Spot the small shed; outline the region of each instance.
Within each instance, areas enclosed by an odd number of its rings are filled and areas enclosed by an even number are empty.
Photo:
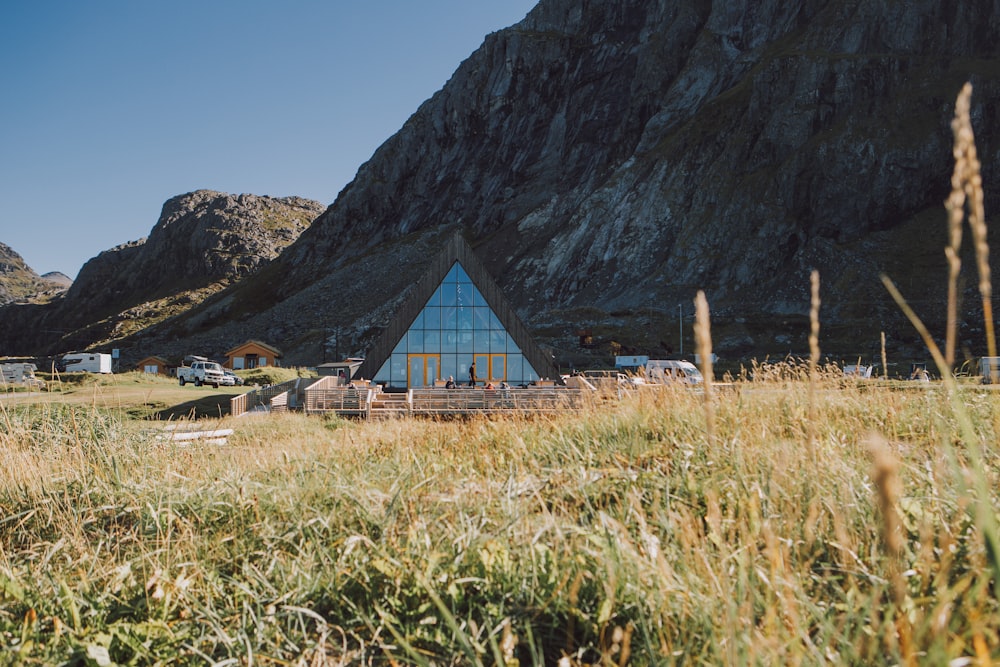
[[[140,360],[136,365],[136,370],[144,373],[162,375],[169,375],[169,362],[165,359],[161,357],[153,355]]]
[[[229,369],[235,370],[250,369],[269,366],[280,366],[280,360],[283,354],[277,349],[261,341],[250,340],[226,352],[227,359],[223,366]]]
[[[354,376],[364,361],[363,359],[348,359],[342,362],[330,362],[322,364],[316,367],[317,374],[322,377],[325,376],[334,376],[342,378],[341,385],[346,385]]]

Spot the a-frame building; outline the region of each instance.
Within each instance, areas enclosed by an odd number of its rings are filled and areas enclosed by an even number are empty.
[[[470,384],[470,367],[474,361],[477,386],[504,381],[513,386],[526,385],[539,379],[559,377],[550,357],[532,339],[527,329],[492,278],[460,233],[456,233],[430,265],[367,355],[356,375],[394,388],[431,386],[452,376],[461,387]]]

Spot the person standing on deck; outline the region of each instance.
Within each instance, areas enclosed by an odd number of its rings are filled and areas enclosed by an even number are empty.
[[[470,366],[469,371],[469,387],[476,387],[476,373],[475,362],[474,359]]]

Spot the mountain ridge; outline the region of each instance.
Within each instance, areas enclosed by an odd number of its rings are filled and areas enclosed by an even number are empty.
[[[12,247],[0,242],[0,306],[15,301],[29,302],[48,299],[68,288],[72,281],[62,273],[54,272],[38,275]]]
[[[406,237],[428,235],[444,225],[461,225],[523,317],[560,347],[572,346],[574,330],[617,320],[615,336],[650,328],[636,343],[648,349],[663,338],[678,349],[671,313],[704,288],[719,322],[732,325],[719,342],[732,353],[804,349],[805,330],[777,343],[741,321],[808,315],[808,271],[820,268],[825,294],[825,313],[837,327],[843,319],[864,331],[866,351],[884,329],[895,343],[917,341],[877,279],[890,266],[903,269],[922,298],[940,299],[943,291],[930,280],[944,260],[912,248],[921,265],[899,265],[893,247],[910,247],[907,234],[944,241],[943,207],[951,169],[950,124],[955,96],[966,79],[974,81],[974,126],[991,127],[998,118],[997,44],[989,39],[996,3],[977,2],[950,8],[935,2],[810,2],[791,7],[781,3],[588,3],[543,1],[519,24],[491,36],[362,168],[329,209],[279,259],[289,270],[283,300],[324,273],[349,264],[351,246],[396,266],[388,293],[403,289],[416,275],[379,248]],[[979,137],[985,175],[996,170],[999,149],[992,134]],[[996,199],[997,184],[986,179],[987,211]],[[597,308],[600,318],[573,316]]]
[[[711,303],[718,350],[732,356],[805,350],[809,270],[820,269],[826,333],[845,351],[871,353],[881,331],[902,354],[921,355],[919,341],[886,294],[877,276],[888,272],[929,309],[931,325],[943,319],[944,202],[951,172],[950,122],[955,96],[965,80],[973,81],[973,127],[990,129],[1000,121],[999,2],[808,0],[804,3],[664,0],[602,3],[579,0],[542,0],[521,23],[492,34],[360,169],[335,200],[273,261],[170,321],[120,339],[137,353],[182,342],[213,351],[239,336],[270,340],[294,363],[316,363],[332,345],[361,354],[421,272],[421,260],[455,229],[462,230],[528,326],[563,359],[575,364],[577,331],[585,329],[633,348],[662,353],[681,349],[695,291],[704,289]],[[988,213],[997,200],[1000,147],[991,132],[979,136]],[[973,347],[978,334],[974,304],[964,314],[963,344]]]
[[[7,309],[0,325],[0,343],[13,347],[33,345],[27,352],[38,354],[55,354],[68,348],[80,348],[119,341],[182,313],[262,268],[303,231],[324,208],[320,203],[297,197],[276,198],[245,194],[235,195],[208,190],[199,190],[167,199],[149,236],[113,247],[85,263],[74,282],[57,300],[27,308]]]

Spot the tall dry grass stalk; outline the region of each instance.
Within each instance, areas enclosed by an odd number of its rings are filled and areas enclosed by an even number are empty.
[[[956,99],[955,116],[952,122],[955,164],[951,182],[952,191],[946,203],[949,216],[949,230],[958,225],[960,240],[962,216],[968,207],[968,220],[974,243],[986,331],[988,356],[996,356],[996,348],[992,309],[992,290],[986,227],[981,173],[970,116],[972,85],[966,82]]]
[[[872,476],[877,495],[877,505],[882,521],[882,545],[888,557],[887,564],[892,599],[896,610],[895,625],[900,649],[906,665],[917,665],[912,640],[912,629],[907,616],[907,593],[906,582],[902,574],[901,560],[905,555],[905,543],[903,537],[903,526],[897,511],[897,503],[901,493],[901,484],[898,472],[898,462],[890,450],[888,443],[880,436],[872,435],[869,439],[869,448],[873,457]]]
[[[808,398],[809,408],[808,440],[810,448],[814,447],[815,441],[815,428],[817,367],[820,359],[819,336],[820,325],[819,320],[819,310],[821,302],[819,290],[820,284],[819,271],[813,270],[810,275],[811,295],[809,344],[810,349],[809,368],[809,394]]]
[[[881,346],[881,357],[883,372],[883,379],[888,379],[887,365],[886,342],[886,338],[885,333],[886,332],[882,331],[880,336]]]
[[[946,314],[946,331],[944,357],[947,371],[950,374],[953,367],[957,332],[958,287],[958,279],[961,267],[961,260],[959,255],[961,244],[964,194],[961,188],[955,189],[956,176],[953,176],[953,190],[945,205],[948,210],[948,235],[949,241],[944,251],[948,262],[947,299]]]
[[[710,440],[714,439],[714,411],[712,403],[712,395],[713,373],[710,316],[709,307],[704,292],[699,290],[695,300],[696,313],[695,330],[696,347],[701,361],[701,370],[704,380],[704,406],[708,436]]]

